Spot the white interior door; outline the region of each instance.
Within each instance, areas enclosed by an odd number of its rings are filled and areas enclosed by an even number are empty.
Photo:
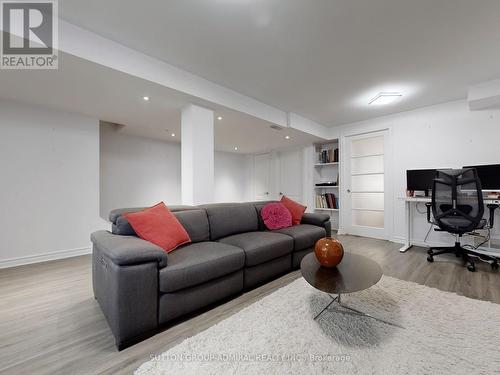
[[[390,211],[389,204],[391,200],[389,195],[388,172],[387,164],[388,136],[389,132],[385,130],[379,132],[345,137],[345,185],[344,203],[345,231],[350,234],[368,237],[385,239],[389,237]]]
[[[254,177],[255,200],[259,201],[263,201],[271,199],[271,154],[262,154],[260,155],[256,155],[254,159],[255,164]]]
[[[281,196],[284,195],[298,202],[303,202],[303,191],[302,186],[303,182],[302,169],[302,161],[303,155],[302,150],[293,150],[278,153],[279,165],[279,180],[278,185],[279,195],[278,199],[281,199]]]

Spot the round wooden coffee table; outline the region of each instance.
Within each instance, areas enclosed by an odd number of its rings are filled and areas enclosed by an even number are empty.
[[[321,266],[313,252],[305,256],[301,262],[301,273],[305,280],[313,287],[328,294],[333,300],[319,312],[314,318],[315,320],[324,313],[330,306],[336,302],[336,306],[344,309],[334,309],[339,313],[359,315],[377,320],[384,323],[400,327],[396,324],[385,321],[345,305],[341,301],[341,294],[345,294],[352,293],[364,290],[376,284],[381,278],[383,273],[379,264],[367,257],[347,252],[346,251],[341,263],[336,267],[332,268],[328,268]],[[335,297],[330,294],[336,294]]]

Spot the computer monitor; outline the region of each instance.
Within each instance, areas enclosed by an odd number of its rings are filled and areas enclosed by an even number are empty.
[[[482,189],[485,191],[491,191],[500,192],[500,164],[493,164],[491,165],[465,166],[462,168],[475,168],[478,174],[478,176],[481,182]]]
[[[436,173],[436,169],[423,169],[419,170],[407,170],[407,190],[416,191],[425,191],[425,195],[428,196],[430,190],[432,192],[433,185],[433,181],[435,177]]]

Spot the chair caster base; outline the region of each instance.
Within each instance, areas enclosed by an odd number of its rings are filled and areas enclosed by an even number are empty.
[[[495,262],[491,263],[491,269],[494,270],[498,270],[499,267],[498,262],[494,261]]]
[[[476,270],[476,268],[474,264],[469,264],[467,267],[467,269],[471,272],[475,272]]]
[[[431,263],[434,261],[433,257],[434,256],[430,255],[427,257],[427,261]]]

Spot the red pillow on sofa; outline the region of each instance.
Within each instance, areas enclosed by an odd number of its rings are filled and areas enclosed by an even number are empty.
[[[190,237],[182,225],[166,206],[163,202],[162,202],[150,208],[138,212],[125,214],[125,217],[139,237],[155,244],[163,249],[168,253],[174,250],[181,245],[191,242]]]
[[[264,206],[261,210],[261,216],[267,229],[272,230],[280,229],[290,227],[292,226],[292,216],[290,212],[283,204],[279,203],[269,203]]]
[[[300,204],[299,203],[292,200],[285,196],[284,195],[281,199],[281,203],[289,210],[292,216],[292,224],[295,225],[300,224],[301,220],[302,217],[307,207]]]

